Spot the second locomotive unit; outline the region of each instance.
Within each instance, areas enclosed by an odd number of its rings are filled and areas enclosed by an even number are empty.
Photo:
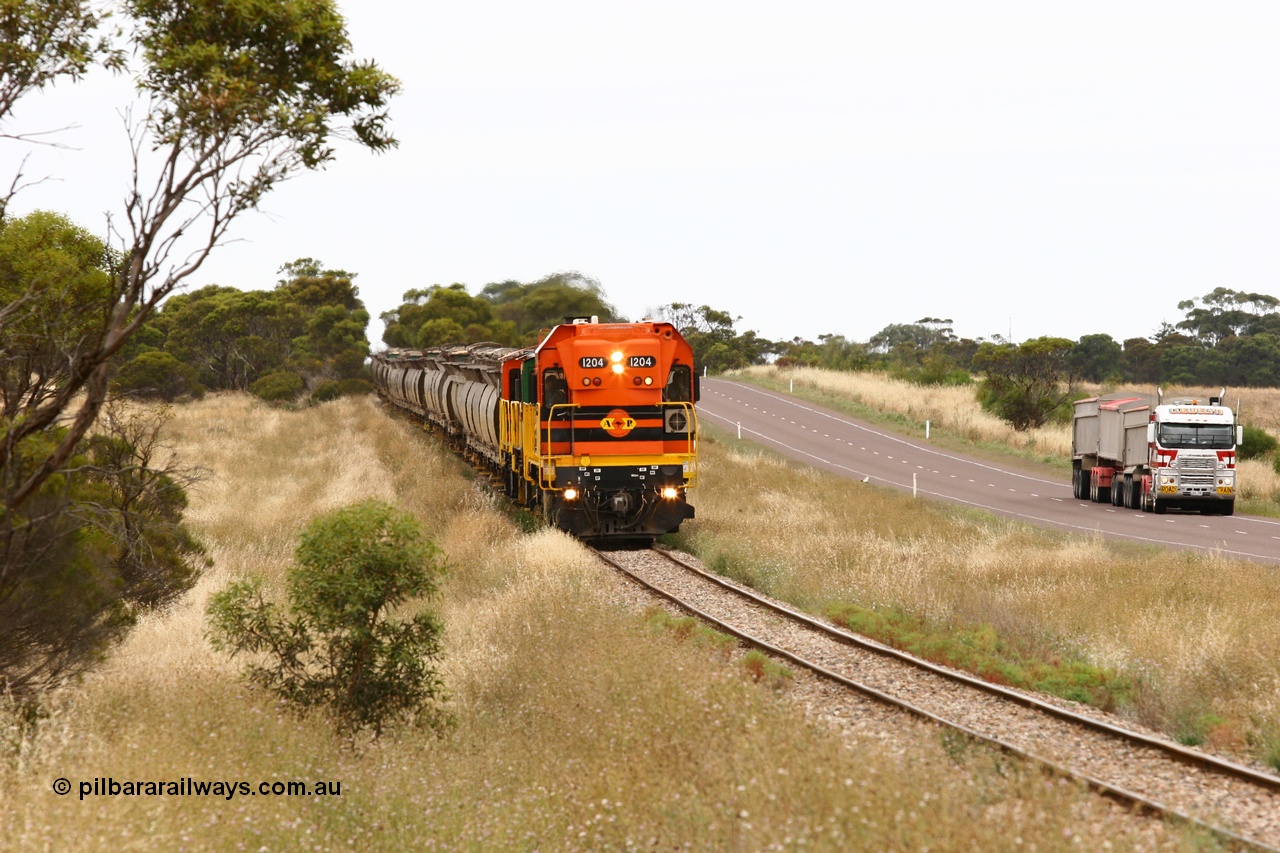
[[[678,530],[683,520],[695,517],[686,493],[697,481],[697,423],[695,405],[700,390],[691,347],[669,322],[599,323],[593,318],[558,325],[534,348],[515,349],[487,343],[414,350],[390,350],[373,355],[373,380],[382,398],[436,426],[471,459],[499,477],[508,496],[561,529],[587,540],[646,539]]]

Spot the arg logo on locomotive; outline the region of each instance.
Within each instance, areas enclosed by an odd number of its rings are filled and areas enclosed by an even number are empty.
[[[600,422],[600,426],[610,435],[616,438],[622,438],[629,434],[636,426],[636,422],[624,409],[613,409]]]

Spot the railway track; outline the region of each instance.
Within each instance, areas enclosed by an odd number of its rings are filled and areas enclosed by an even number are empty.
[[[1280,851],[1280,776],[1178,745],[1159,737],[1120,726],[1096,710],[1070,708],[933,664],[837,628],[710,573],[664,550],[594,551],[602,559],[651,592],[746,643],[862,695],[919,716],[1084,783],[1110,797],[1155,815],[1197,824],[1237,848]]]

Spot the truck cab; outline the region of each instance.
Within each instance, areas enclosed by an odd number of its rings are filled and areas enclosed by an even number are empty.
[[[1219,405],[1219,398],[1211,398],[1210,405],[1201,405],[1198,400],[1155,406],[1148,428],[1149,455],[1152,478],[1149,501],[1157,506],[1161,504],[1231,515],[1236,492],[1235,481],[1236,446],[1241,437],[1231,408]]]

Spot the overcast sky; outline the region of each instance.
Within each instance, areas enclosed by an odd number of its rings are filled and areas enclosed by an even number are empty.
[[[1280,295],[1280,4],[1269,2],[798,2],[432,2],[342,1],[357,56],[373,58],[404,83],[391,111],[400,148],[379,157],[346,145],[327,171],[302,175],[267,197],[263,214],[247,215],[191,283],[270,289],[282,263],[307,255],[352,272],[373,317],[397,305],[404,290],[462,281],[474,293],[487,283],[574,269],[601,281],[608,300],[632,320],[672,301],[706,304],[741,317],[738,327],[778,340],[832,333],[864,341],[884,326],[932,316],[951,319],[961,337],[1142,336],[1182,317],[1176,302],[1222,287]],[[120,211],[130,165],[119,111],[132,98],[128,82],[100,77],[23,101],[8,128],[19,132],[79,123],[60,138],[80,150],[55,151],[0,141],[0,183],[6,184],[28,150],[27,175],[58,178],[21,192],[12,212],[52,208],[101,233],[106,211]]]

